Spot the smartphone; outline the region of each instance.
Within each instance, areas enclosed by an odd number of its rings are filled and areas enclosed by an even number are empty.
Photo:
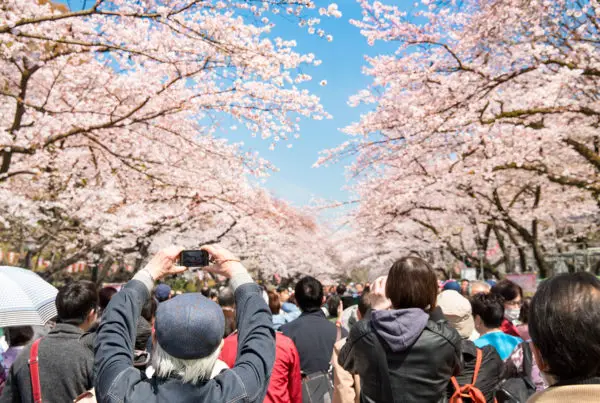
[[[209,265],[209,255],[207,251],[201,250],[185,250],[181,252],[179,259],[179,265],[186,267],[204,267]]]

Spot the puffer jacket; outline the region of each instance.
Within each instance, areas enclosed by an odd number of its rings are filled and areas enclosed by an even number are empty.
[[[495,391],[502,378],[504,363],[493,346],[489,345],[482,348],[482,362],[475,386],[483,393],[488,403],[493,403],[495,398]],[[472,383],[476,362],[477,348],[473,342],[467,339],[462,339],[463,368],[460,374],[456,376],[457,381],[460,386]],[[452,396],[455,391],[454,387],[451,382],[448,386],[448,396]]]
[[[443,320],[435,321],[422,309],[413,308],[409,309],[373,311],[370,320],[362,320],[352,328],[347,342],[340,352],[338,363],[349,372],[360,375],[361,383],[361,402],[366,403],[392,402],[399,403],[447,402],[446,389],[451,376],[460,373],[462,356],[461,349],[461,339],[458,333]]]

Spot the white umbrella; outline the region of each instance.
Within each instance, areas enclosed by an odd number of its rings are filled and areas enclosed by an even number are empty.
[[[32,271],[16,267],[6,266],[0,266],[0,328],[3,327],[35,325],[43,325],[57,315],[55,300],[58,290]]]

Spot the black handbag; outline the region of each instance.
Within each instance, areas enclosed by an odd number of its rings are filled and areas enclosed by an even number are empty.
[[[536,387],[532,380],[531,376],[533,361],[531,349],[528,342],[522,343],[523,355],[523,375],[519,377],[512,377],[507,379],[500,384],[496,392],[496,398],[499,403],[526,403],[529,398],[536,392]]]

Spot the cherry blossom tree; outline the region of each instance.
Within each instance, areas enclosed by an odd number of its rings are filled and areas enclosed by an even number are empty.
[[[584,235],[597,217],[600,183],[598,119],[600,111],[597,95],[598,79],[598,2],[499,0],[423,1],[410,11],[378,1],[359,0],[363,10],[363,20],[353,22],[371,44],[382,41],[398,43],[396,53],[369,58],[365,72],[373,77],[373,85],[351,98],[351,105],[374,105],[374,109],[344,131],[354,137],[336,149],[326,151],[318,163],[347,156],[356,158],[349,171],[358,183],[355,187],[359,206],[353,218],[371,236],[396,237],[413,245],[411,249],[443,248],[453,255],[475,261],[482,259],[489,270],[511,261],[510,244],[517,250],[521,268],[528,269],[527,257],[531,255],[542,275],[546,275],[545,250],[552,247],[558,235],[575,230]],[[486,250],[497,244],[503,252],[494,262],[488,261]]]
[[[268,1],[216,0],[197,1],[187,0],[130,2],[97,0],[91,7],[76,12],[46,1],[10,0],[0,4],[0,213],[2,241],[15,244],[32,243],[32,254],[54,253],[50,273],[95,252],[111,256],[132,255],[139,266],[158,237],[195,232],[201,242],[221,241],[245,220],[255,217],[248,210],[272,208],[273,201],[257,188],[249,177],[264,177],[273,168],[267,161],[218,136],[219,129],[233,121],[274,144],[298,137],[300,120],[329,118],[316,97],[300,86],[312,77],[300,71],[301,67],[319,63],[314,54],[302,54],[295,51],[296,42],[271,35],[276,20],[291,19],[309,31],[330,40],[319,26],[320,18],[341,16],[334,2],[318,9],[311,0]],[[281,233],[271,226],[267,236],[276,239]],[[291,221],[298,213],[288,209]]]

